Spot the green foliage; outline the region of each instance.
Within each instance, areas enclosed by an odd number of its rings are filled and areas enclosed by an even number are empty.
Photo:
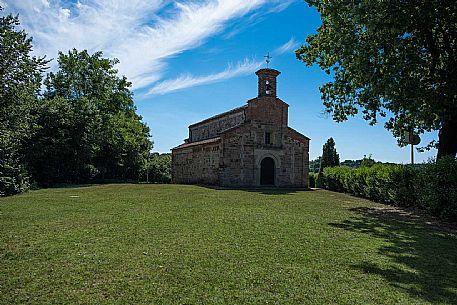
[[[94,132],[99,128],[98,113],[97,109],[85,98],[81,98],[71,103],[61,97],[56,97],[51,99],[47,99],[40,101],[40,108],[38,112],[37,124],[39,128],[37,132],[30,142],[28,154],[29,163],[31,167],[33,178],[42,185],[51,185],[55,183],[81,183],[87,181],[91,174],[87,175],[87,169],[89,168],[90,162],[97,149],[94,137]]]
[[[376,164],[376,161],[372,158],[371,154],[367,157],[365,154],[364,156],[360,163],[360,166],[363,167],[371,167]]]
[[[149,162],[148,171],[148,178],[149,182],[167,183],[171,183],[171,158],[172,158],[170,153],[162,154],[157,153],[153,153],[150,158]]]
[[[324,184],[327,189],[334,190],[340,192],[348,192],[354,195],[378,201],[389,203],[396,203],[403,206],[410,206],[414,201],[414,194],[410,195],[413,185],[414,174],[411,175],[411,168],[407,166],[389,166],[377,164],[370,167],[361,167],[356,169],[352,169],[348,167],[337,167],[324,170]]]
[[[41,74],[45,68],[47,61],[43,58],[31,56],[32,48],[32,39],[27,37],[25,32],[16,28],[20,25],[18,17],[9,15],[0,17],[0,196],[18,193],[28,188],[28,175],[27,166],[23,156],[26,149],[25,143],[33,134],[35,129],[33,112],[36,107],[36,99],[41,82]]]
[[[316,188],[320,188],[324,187],[324,176],[322,172],[321,172],[317,173],[317,174],[315,178],[315,186]]]
[[[335,145],[333,138],[329,138],[325,144],[323,146],[323,151],[321,159],[320,167],[319,171],[323,171],[326,167],[330,167],[339,166],[339,156],[336,150]]]
[[[341,166],[345,166],[355,168],[360,167],[362,160],[345,160],[340,163]]]
[[[346,167],[334,167],[330,168],[325,168],[322,174],[322,186],[320,187],[324,187],[331,190],[342,192],[343,191],[347,188],[346,184],[348,180],[346,176],[350,173],[350,169]]]
[[[393,165],[395,166],[384,165],[384,168],[389,169],[388,174],[389,183],[385,185],[387,197],[387,202],[407,207],[418,206],[417,179],[417,168],[410,165]]]
[[[80,52],[74,49],[65,54],[59,53],[59,70],[55,73],[49,73],[45,81],[46,86],[45,99],[41,100],[38,115],[39,130],[30,142],[29,162],[32,166],[34,180],[43,185],[50,185],[58,183],[85,183],[91,181],[103,181],[107,179],[127,180],[138,179],[146,166],[152,144],[149,139],[149,128],[141,121],[141,117],[136,114],[129,83],[125,77],[119,77],[114,66],[119,61],[103,58],[101,51],[91,55],[86,51]]]
[[[311,160],[309,166],[310,172],[315,173],[319,172],[321,160],[321,157],[319,157],[314,160]]]
[[[326,168],[323,173],[324,188],[340,192],[347,192],[357,196],[371,199],[376,201],[388,203],[406,207],[419,207],[427,210],[435,215],[457,220],[457,161],[452,158],[442,158],[435,163],[431,163],[418,167],[407,165],[388,165],[376,164],[370,167],[362,167],[354,169],[347,167],[340,167]]]
[[[315,7],[321,15],[322,24],[315,33],[306,38],[307,43],[296,51],[296,56],[309,66],[316,64],[334,79],[320,88],[325,109],[338,122],[344,121],[362,110],[364,118],[372,124],[377,123],[379,116],[383,117],[392,114],[385,126],[400,140],[402,133],[412,127],[419,133],[434,130],[439,130],[438,158],[445,155],[455,156],[457,151],[457,76],[455,69],[457,61],[457,2],[436,0],[424,1],[373,1],[367,0],[351,1],[305,0],[309,5]]]
[[[445,157],[440,159],[435,163],[429,163],[424,166],[419,168],[419,174],[417,180],[418,205],[428,210],[433,214],[457,220],[457,161],[450,157]]]
[[[17,17],[7,16],[0,19],[0,36],[1,40],[0,65],[0,195],[15,194],[28,188],[29,172],[40,185],[50,185],[58,183],[83,183],[95,180],[102,181],[106,178],[113,179],[137,179],[146,166],[152,144],[149,139],[149,128],[141,121],[141,117],[136,114],[129,83],[125,77],[120,78],[113,66],[119,61],[103,58],[100,51],[91,56],[85,51],[79,52],[74,49],[67,54],[59,53],[59,70],[55,73],[49,73],[45,81],[46,88],[44,98],[38,99],[42,77],[47,61],[43,58],[30,57],[32,49],[31,40],[23,31],[16,31],[19,21]]]
[[[376,164],[393,165],[397,165],[396,163],[375,161],[370,154],[369,156],[363,155],[365,156],[361,159],[355,160],[345,160],[340,163],[340,166],[345,166],[353,168],[357,168],[362,166],[366,167],[370,167]]]
[[[316,181],[318,173],[310,172],[309,173],[309,183],[308,187],[311,188],[315,188],[316,186]]]

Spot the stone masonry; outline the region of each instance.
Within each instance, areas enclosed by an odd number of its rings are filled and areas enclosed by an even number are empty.
[[[189,138],[181,145],[172,149],[172,177],[173,183],[215,185],[229,187],[256,187],[260,186],[295,187],[308,188],[309,148],[310,139],[288,126],[288,105],[276,96],[277,88],[277,78],[280,72],[273,69],[261,69],[256,72],[258,79],[258,96],[248,101],[246,105],[212,117],[189,126]]]

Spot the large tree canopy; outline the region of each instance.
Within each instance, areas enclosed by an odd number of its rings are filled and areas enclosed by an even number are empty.
[[[114,179],[118,180],[138,179],[147,166],[152,143],[149,139],[149,129],[141,120],[134,105],[130,84],[125,77],[120,77],[114,67],[119,60],[103,58],[101,51],[91,55],[86,51],[79,52],[75,48],[66,54],[59,53],[58,63],[60,68],[54,73],[49,73],[45,80],[46,90],[42,89],[42,77],[48,62],[43,58],[32,56],[32,41],[23,30],[18,30],[19,18],[9,15],[0,17],[0,196],[17,193],[27,189],[30,176],[41,185],[51,185],[57,183],[84,183],[95,180]]]
[[[17,193],[27,188],[28,184],[28,174],[24,157],[25,144],[34,132],[34,120],[33,111],[36,105],[36,100],[41,81],[41,74],[44,70],[47,63],[45,59],[32,56],[32,39],[23,31],[17,29],[19,22],[18,17],[9,15],[0,17],[0,195],[5,195]]]
[[[317,30],[317,34],[310,35],[306,38],[307,43],[296,51],[296,56],[310,66],[316,63],[334,78],[320,88],[326,110],[337,121],[343,121],[362,110],[365,119],[375,124],[379,116],[390,116],[386,126],[399,139],[405,131],[412,128],[417,132],[439,130],[438,149],[438,158],[447,155],[455,156],[457,152],[457,1],[450,0],[305,0],[309,5],[315,7],[321,15],[322,24]]]
[[[67,183],[84,183],[94,178],[98,180],[111,179],[137,179],[146,166],[152,144],[149,139],[149,128],[141,121],[141,117],[136,114],[129,82],[125,77],[119,77],[114,66],[118,61],[103,58],[101,51],[91,55],[86,51],[78,51],[74,49],[65,54],[59,53],[59,70],[54,73],[49,73],[45,81],[46,89],[44,94],[45,98],[41,103],[38,118],[39,131],[34,138],[30,146],[29,158],[34,170],[33,174],[35,179],[42,184]]]

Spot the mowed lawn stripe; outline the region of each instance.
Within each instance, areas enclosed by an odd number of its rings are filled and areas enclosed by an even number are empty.
[[[220,190],[194,186],[172,185],[138,185],[120,184],[40,190],[0,199],[0,304],[37,303],[98,304],[102,303],[133,304],[267,304],[425,304],[453,304],[457,298],[457,235],[426,224],[424,220],[397,213],[384,213],[382,205],[346,195],[324,191],[262,190]]]

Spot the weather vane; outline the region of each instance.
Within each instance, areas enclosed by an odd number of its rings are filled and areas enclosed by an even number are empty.
[[[271,57],[269,51],[268,54],[265,56],[264,57],[266,58],[267,68],[269,67],[269,63],[271,62],[272,55]]]

